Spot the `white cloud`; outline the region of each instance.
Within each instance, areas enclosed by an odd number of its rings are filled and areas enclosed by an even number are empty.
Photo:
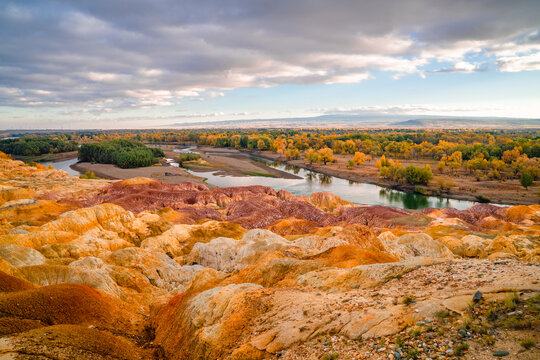
[[[116,74],[110,73],[108,73],[90,72],[85,76],[89,79],[93,81],[106,82],[112,82],[118,79],[120,77]]]
[[[424,59],[434,59],[440,62],[459,62],[468,54],[481,53],[485,47],[489,44],[489,41],[483,40],[463,40],[450,43],[436,44],[425,44],[425,49],[420,51],[420,56]]]
[[[159,69],[141,69],[138,71],[140,75],[147,77],[155,77],[159,76],[163,74],[163,70]]]
[[[337,75],[333,76],[326,80],[325,81],[326,84],[336,84],[357,83],[370,78],[370,74],[368,73],[356,73],[358,74],[353,74]]]
[[[496,63],[500,71],[505,72],[514,72],[529,71],[540,70],[540,52],[532,54],[523,56],[516,56],[502,57],[498,59]]]
[[[178,90],[174,92],[175,97],[181,98],[184,97],[197,97],[200,95],[198,91],[190,90]]]
[[[205,94],[207,97],[212,98],[224,97],[225,95],[225,93],[224,92],[212,91],[207,91]]]
[[[483,71],[487,71],[487,63],[472,63],[465,61],[458,61],[449,67],[437,69],[430,72],[437,73],[446,73],[444,72],[450,73],[454,72],[465,73],[470,73]]]
[[[142,89],[138,90],[130,90],[126,91],[126,95],[132,99],[136,101],[130,104],[133,107],[139,107],[143,109],[147,109],[156,106],[171,106],[175,104],[171,101],[174,97],[170,90],[161,90]]]
[[[39,95],[49,95],[54,94],[51,91],[39,89],[35,89],[33,90],[29,90],[33,93]]]

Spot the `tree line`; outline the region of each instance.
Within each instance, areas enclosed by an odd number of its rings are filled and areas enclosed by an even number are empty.
[[[133,168],[150,166],[158,162],[165,155],[161,149],[155,148],[149,148],[139,142],[126,139],[116,139],[97,143],[90,143],[84,144],[79,148],[78,157],[79,161],[100,163],[105,164],[114,164],[122,168]]]
[[[61,153],[65,152],[76,151],[78,146],[76,141],[68,141],[50,138],[28,137],[21,138],[0,140],[0,151],[1,151],[7,154],[23,156],[35,156],[53,153]]]

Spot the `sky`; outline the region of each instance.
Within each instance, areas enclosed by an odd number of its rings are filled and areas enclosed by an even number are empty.
[[[152,128],[175,123],[246,119],[284,118],[339,114],[356,115],[430,115],[540,118],[540,0],[325,0],[154,0],[2,1],[0,6],[0,129]]]

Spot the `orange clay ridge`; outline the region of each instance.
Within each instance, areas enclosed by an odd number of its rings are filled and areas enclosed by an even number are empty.
[[[205,185],[193,183],[167,184],[143,177],[119,181],[80,179],[59,170],[29,166],[0,155],[0,358],[19,359],[352,359],[456,358],[462,356],[488,360],[498,351],[508,352],[509,358],[540,359],[539,347],[540,205],[503,207],[480,203],[462,211],[450,208],[411,211],[381,206],[356,206],[330,193],[314,193],[310,198],[259,186],[208,189]]]

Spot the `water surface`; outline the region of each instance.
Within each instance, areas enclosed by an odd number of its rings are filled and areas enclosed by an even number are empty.
[[[82,173],[78,171],[71,169],[70,166],[78,162],[78,158],[72,158],[72,159],[60,161],[55,161],[41,162],[39,163],[45,166],[51,165],[56,169],[67,171],[70,175],[81,175]]]
[[[263,185],[271,187],[277,190],[281,189],[286,190],[297,196],[304,195],[308,196],[316,192],[329,192],[358,205],[382,205],[410,209],[421,209],[427,207],[441,208],[446,207],[452,207],[462,210],[476,204],[470,201],[450,199],[433,196],[427,196],[415,193],[389,189],[375,185],[342,179],[295,166],[267,160],[250,154],[222,152],[215,151],[207,154],[234,156],[247,156],[255,160],[282,171],[299,176],[299,179],[292,179],[274,178],[259,176],[246,176],[242,177],[227,175],[218,175],[216,171],[210,170],[206,172],[188,170],[191,174],[207,178],[207,183],[221,187],[257,185]],[[174,152],[198,152],[195,146],[182,149],[175,149]],[[173,166],[179,165],[171,159],[167,161]]]

